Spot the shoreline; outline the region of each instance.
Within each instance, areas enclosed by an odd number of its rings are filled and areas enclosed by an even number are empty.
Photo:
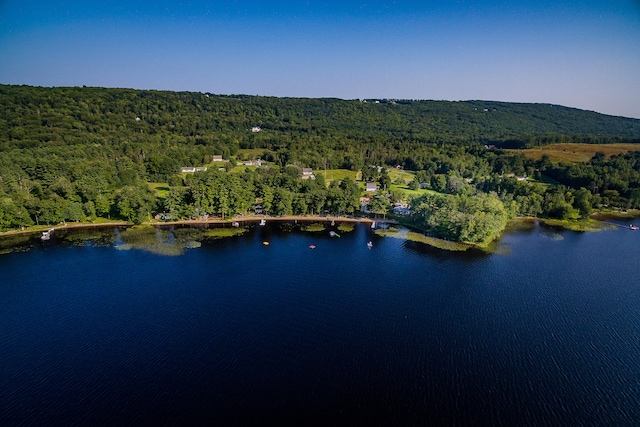
[[[23,230],[13,230],[0,232],[0,239],[16,236],[35,234],[51,229],[56,230],[124,227],[143,226],[155,227],[174,226],[194,226],[199,227],[211,225],[231,225],[236,222],[243,226],[249,223],[256,223],[262,220],[270,222],[313,222],[317,223],[334,222],[361,223],[370,224],[376,222],[380,222],[392,225],[401,225],[425,233],[421,228],[391,218],[375,219],[364,217],[343,216],[297,215],[278,216],[258,215],[249,215],[231,217],[227,219],[218,218],[196,219],[186,219],[174,221],[160,221],[156,220],[146,221],[140,224],[124,221],[108,221],[95,223],[79,222],[60,224],[52,226],[48,225],[33,226]],[[607,219],[633,219],[639,217],[640,211],[636,210],[631,210],[625,213],[606,211],[594,212],[587,221],[571,222],[532,217],[520,217],[512,218],[506,228],[496,240],[500,240],[505,231],[519,223],[531,223],[535,222],[549,226],[562,228],[574,231],[598,231],[614,225],[608,222]],[[462,245],[479,248],[484,250],[494,242],[483,243],[485,244],[458,242]],[[441,238],[432,237],[437,241]]]
[[[280,222],[293,221],[316,222],[328,222],[333,221],[340,222],[363,223],[383,222],[391,224],[397,223],[397,221],[390,219],[377,219],[353,217],[329,216],[323,216],[313,215],[309,216],[299,215],[295,215],[275,217],[260,215],[233,217],[228,219],[212,218],[191,220],[165,221],[145,221],[140,224],[124,221],[120,221],[93,223],[88,223],[78,222],[54,225],[46,225],[34,226],[21,230],[13,230],[0,232],[0,238],[14,236],[40,233],[50,229],[58,230],[109,227],[129,227],[137,225],[150,226],[198,225],[221,224],[231,224],[235,222],[241,223],[258,222],[262,220]]]
[[[77,222],[54,225],[47,225],[33,226],[20,230],[12,230],[0,232],[0,238],[4,237],[39,233],[51,229],[57,230],[74,229],[108,227],[129,226],[134,224],[124,221],[113,221],[115,222],[92,223],[83,223]]]
[[[323,222],[328,222],[332,221],[341,222],[364,223],[370,223],[382,221],[388,223],[396,223],[396,221],[391,219],[385,219],[381,220],[368,218],[332,216],[304,215],[273,216],[256,215],[248,216],[232,217],[229,219],[213,218],[209,218],[205,220],[198,219],[194,220],[190,220],[147,222],[142,223],[142,225],[187,225],[210,224],[230,224],[234,222],[242,223],[245,222],[257,222],[262,220],[269,221],[283,222],[290,221]]]

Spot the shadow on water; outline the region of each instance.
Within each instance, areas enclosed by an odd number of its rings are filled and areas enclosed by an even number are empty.
[[[184,227],[169,226],[165,227],[133,227],[116,232],[115,247],[121,250],[128,250],[133,249],[146,251],[157,255],[170,256],[179,256],[184,254],[187,249],[199,248],[204,241],[240,236],[248,231],[248,227],[228,227],[212,225],[208,226]]]
[[[403,243],[403,247],[407,250],[423,256],[426,256],[441,260],[450,259],[470,260],[487,258],[492,255],[492,253],[478,248],[471,248],[465,251],[451,251],[434,247],[427,244],[406,240]]]
[[[6,254],[14,252],[20,252],[27,251],[33,247],[35,241],[36,241],[33,235],[24,234],[24,235],[7,236],[0,238],[0,254]]]
[[[86,228],[88,229],[60,230],[55,232],[55,237],[67,244],[78,246],[108,246],[113,245],[116,239],[114,228]],[[123,227],[118,230],[125,230],[125,228]]]

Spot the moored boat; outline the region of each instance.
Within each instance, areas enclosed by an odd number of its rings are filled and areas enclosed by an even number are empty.
[[[41,239],[42,240],[50,240],[51,234],[53,233],[54,229],[52,228],[46,231],[42,232]]]

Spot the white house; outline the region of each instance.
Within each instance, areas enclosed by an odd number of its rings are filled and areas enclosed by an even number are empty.
[[[215,162],[221,162],[225,161],[222,156],[223,155],[213,155],[212,157],[212,161]]]
[[[182,173],[186,173],[205,172],[207,169],[207,167],[182,167],[181,170]]]
[[[251,131],[254,133],[260,132],[261,130],[260,126],[255,126],[251,128]]]
[[[378,188],[376,183],[367,182],[366,185],[366,192],[376,192]]]
[[[309,178],[313,179],[315,178],[312,168],[302,168],[302,178],[305,179],[309,179]]]
[[[256,160],[252,160],[244,161],[241,163],[245,166],[258,166],[258,167],[262,165],[262,160],[260,159]]]

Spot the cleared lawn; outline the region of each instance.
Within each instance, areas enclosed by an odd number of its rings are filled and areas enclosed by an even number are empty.
[[[269,150],[264,148],[254,148],[252,149],[238,149],[237,152],[237,156],[243,155],[244,156],[249,159],[252,158],[257,159],[262,157],[262,156],[265,152],[269,152]]]
[[[413,190],[409,189],[408,184],[410,182],[414,179],[414,173],[402,170],[390,169],[388,173],[391,180],[391,191],[402,191],[407,198],[416,197],[421,195],[428,190],[421,189]],[[396,183],[399,179],[403,181],[404,184],[400,184]]]
[[[356,180],[361,179],[361,171],[353,171],[345,169],[327,169],[325,174],[325,169],[319,169],[314,171],[315,176],[321,175],[327,177],[325,178],[327,185],[333,181],[338,180],[338,181],[348,177],[352,180]]]
[[[593,144],[569,143],[567,144],[555,144],[528,149],[520,150],[506,150],[509,151],[523,154],[528,158],[538,160],[545,154],[554,162],[587,162],[599,151],[604,153],[606,157],[633,151],[640,151],[640,144],[627,143],[605,144]]]
[[[392,182],[390,190],[393,191],[400,191],[404,193],[405,197],[409,198],[413,197],[417,197],[423,194],[428,191],[432,191],[430,190],[421,189],[413,190],[409,189],[407,185],[403,185],[393,184]]]
[[[399,179],[400,179],[404,180],[405,184],[407,184],[413,180],[414,176],[415,175],[411,172],[400,170],[393,168],[394,169],[389,169],[389,170],[388,174],[392,182],[394,182]]]
[[[164,182],[165,183],[155,182],[149,182],[148,184],[149,188],[155,191],[157,197],[162,198],[166,198],[169,193],[170,189],[168,183]]]

